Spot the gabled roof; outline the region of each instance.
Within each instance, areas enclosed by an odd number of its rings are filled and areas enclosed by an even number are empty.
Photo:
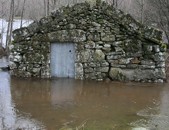
[[[104,24],[113,23],[117,25],[122,29],[125,29],[128,36],[129,35],[134,36],[138,38],[139,39],[145,39],[150,41],[156,44],[162,44],[162,40],[163,32],[157,29],[146,26],[135,20],[131,15],[127,14],[126,14],[120,10],[116,10],[113,6],[108,4],[104,2],[99,2],[94,6],[90,6],[90,4],[86,2],[84,3],[79,3],[74,5],[70,7],[69,6],[60,8],[61,9],[54,11],[56,12],[52,12],[50,16],[44,17],[38,21],[34,22],[27,27],[15,30],[13,33],[14,40],[17,39],[22,39],[22,37],[27,38],[27,37],[31,37],[34,35],[47,33],[65,29],[66,28],[71,29],[71,26],[70,28],[72,22],[78,22],[82,25],[76,28],[78,28],[83,30],[88,31],[89,29],[87,25],[91,24],[95,24],[94,26],[98,26],[100,25],[96,25],[97,23],[100,24]],[[86,19],[92,19],[93,23],[86,21]],[[105,19],[105,21],[99,21],[99,19]],[[105,22],[108,21],[108,23]],[[62,25],[64,26],[59,26]]]

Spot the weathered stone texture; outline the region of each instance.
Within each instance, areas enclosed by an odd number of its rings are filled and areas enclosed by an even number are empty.
[[[43,18],[39,21],[33,23],[27,27],[15,30],[13,34],[14,41],[10,47],[11,52],[10,56],[11,66],[11,73],[16,76],[25,77],[50,77],[50,42],[57,42],[61,43],[72,42],[75,44],[76,55],[75,62],[75,79],[86,79],[101,80],[108,79],[122,81],[131,81],[154,82],[160,82],[164,81],[166,77],[165,70],[165,45],[162,41],[162,36],[163,32],[156,29],[145,26],[133,19],[130,15],[126,14],[119,10],[115,10],[112,6],[102,2],[101,2],[92,7],[87,3],[77,4],[71,7],[64,7],[48,16]]]

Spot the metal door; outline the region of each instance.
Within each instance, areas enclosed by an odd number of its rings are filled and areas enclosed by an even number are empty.
[[[67,77],[74,78],[75,76],[75,51],[74,44],[72,43],[52,43],[51,46],[51,76],[54,77]]]

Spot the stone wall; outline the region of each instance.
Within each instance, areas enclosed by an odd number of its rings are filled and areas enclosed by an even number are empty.
[[[63,44],[67,42],[74,42],[76,51],[75,68],[75,79],[82,79],[105,80],[131,81],[154,82],[162,82],[166,79],[165,68],[165,56],[166,46],[162,42],[162,38],[163,32],[153,28],[142,25],[131,17],[130,15],[126,14],[119,10],[115,10],[112,6],[103,2],[97,1],[97,5],[91,7],[88,3],[83,3],[77,4],[71,7],[64,7],[57,11],[53,12],[50,16],[42,18],[41,20],[33,23],[29,27],[17,29],[13,33],[13,37],[14,39],[10,47],[11,52],[10,57],[11,64],[10,66],[12,75],[23,77],[36,77],[47,78],[51,77],[50,72],[50,43],[55,42],[63,42]]]

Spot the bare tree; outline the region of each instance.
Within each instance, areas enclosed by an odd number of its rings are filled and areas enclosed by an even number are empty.
[[[21,14],[21,18],[20,29],[22,27],[23,21],[23,17],[25,9],[25,4],[26,0],[23,1],[23,6]]]
[[[48,16],[47,15],[46,11],[47,13],[47,7],[46,0],[44,0],[44,16]]]
[[[40,19],[40,18],[44,16],[44,2],[43,2],[40,0],[27,0],[26,3],[25,9],[24,18],[35,20],[35,21]],[[32,5],[36,5],[37,6],[32,6]]]
[[[166,35],[168,42],[169,40],[169,1],[167,0],[158,0],[156,1],[160,4],[157,5],[158,7],[159,23],[159,24],[164,31]]]
[[[121,6],[119,8],[125,12],[131,14],[134,18],[138,20],[142,23],[144,24],[145,22],[146,15],[145,11],[147,11],[146,9],[147,5],[147,1],[143,0],[124,0],[121,2]]]
[[[118,0],[111,0],[113,6],[117,8],[118,6]]]
[[[52,11],[56,9],[57,5],[58,3],[59,5],[59,0],[51,0],[51,9]],[[77,1],[76,0],[76,2],[77,2]]]
[[[49,0],[47,0],[47,15],[49,15],[50,9],[50,4]]]
[[[140,7],[141,5],[141,23],[144,23],[144,15],[145,5],[145,1],[143,0],[141,0]]]
[[[164,31],[165,35],[165,41],[168,42],[169,42],[169,1],[167,0],[149,0],[148,3],[149,7],[148,8],[152,10],[149,12],[146,11],[146,14],[149,14],[150,18],[149,16],[150,20],[149,18],[149,24],[152,24],[159,28],[160,28]]]
[[[1,12],[0,10],[1,17],[0,15],[1,19],[1,30],[0,34],[1,36],[0,37],[1,41],[0,42],[0,46],[2,46],[3,41],[4,27],[4,20],[3,19],[5,15],[4,9],[5,1],[1,1],[0,4],[1,2]]]
[[[11,0],[10,7],[10,14],[8,22],[7,34],[6,39],[6,47],[8,51],[8,46],[11,41],[12,31],[13,27],[14,13],[14,0]]]

